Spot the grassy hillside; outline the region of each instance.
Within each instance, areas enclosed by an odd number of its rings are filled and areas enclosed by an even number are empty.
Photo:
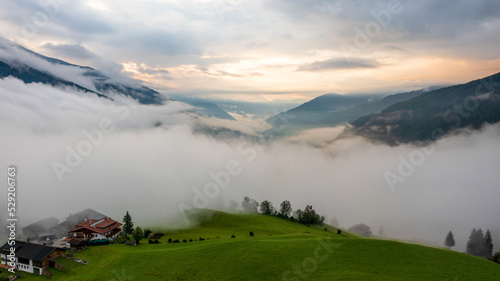
[[[384,240],[364,239],[345,233],[341,235],[336,234],[336,230],[330,227],[331,232],[318,227],[309,227],[277,218],[260,215],[238,215],[219,212],[213,212],[211,216],[202,219],[198,227],[183,230],[171,231],[161,229],[166,235],[160,240],[161,244],[148,244],[145,240],[138,246],[115,245],[92,247],[76,254],[75,257],[88,261],[88,265],[82,265],[62,258],[58,259],[67,266],[69,271],[64,273],[51,269],[54,274],[52,280],[309,280],[489,280],[500,280],[500,265],[486,260],[451,251]],[[168,238],[197,240],[201,237],[209,240],[174,244],[168,244]],[[23,274],[23,280],[45,280],[45,277],[35,277],[29,274]],[[248,237],[249,230],[255,233],[254,237]],[[237,238],[229,238],[234,234]]]

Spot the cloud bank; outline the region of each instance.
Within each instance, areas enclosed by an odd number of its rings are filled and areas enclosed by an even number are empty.
[[[256,142],[254,137],[226,137],[222,139],[210,135],[197,133],[193,128],[202,124],[209,127],[238,129],[249,135],[257,133],[232,121],[217,122],[213,119],[194,118],[183,113],[188,107],[183,103],[170,102],[163,106],[142,106],[126,100],[118,104],[69,89],[59,89],[37,84],[26,85],[15,79],[0,79],[1,166],[18,165],[18,211],[23,225],[53,214],[59,218],[89,207],[120,220],[128,209],[140,225],[160,224],[175,226],[166,222],[177,215],[182,204],[194,206],[193,199],[209,185],[217,184],[215,178],[223,172],[230,174],[227,185],[220,186],[216,196],[207,196],[207,208],[224,209],[231,200],[240,202],[245,195],[261,201],[268,199],[276,206],[284,200],[290,200],[295,210],[310,203],[321,214],[331,218],[335,215],[345,229],[357,223],[367,223],[375,233],[381,224],[388,236],[440,244],[449,230],[454,232],[459,250],[463,248],[472,227],[499,228],[497,213],[500,194],[498,187],[498,170],[500,150],[496,149],[500,135],[500,125],[487,126],[481,130],[443,139],[436,143],[432,154],[416,167],[411,175],[391,189],[383,175],[388,171],[396,173],[403,159],[409,159],[417,147],[409,146],[390,147],[371,143],[362,138],[342,135],[342,128],[312,130],[291,139],[271,139],[266,142]],[[90,148],[81,147],[80,161],[73,166],[68,165],[67,157],[85,141],[91,144]],[[53,162],[67,165],[71,171],[66,171],[61,182],[54,170]],[[101,120],[110,120],[113,129],[105,131],[101,129]],[[103,134],[99,142],[96,130]],[[3,172],[0,180],[6,180]]]

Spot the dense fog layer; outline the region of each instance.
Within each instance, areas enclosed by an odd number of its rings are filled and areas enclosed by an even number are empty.
[[[240,203],[245,195],[260,201],[268,199],[277,207],[282,200],[290,200],[294,209],[310,204],[329,221],[335,215],[344,229],[361,222],[369,225],[375,235],[382,224],[387,236],[442,245],[448,231],[452,230],[457,241],[457,249],[462,251],[472,227],[500,229],[498,218],[500,193],[498,167],[500,163],[500,126],[493,125],[474,132],[467,132],[440,140],[434,145],[419,148],[407,145],[395,147],[371,143],[360,137],[345,135],[342,127],[312,130],[288,139],[274,139],[271,133],[265,142],[255,140],[258,133],[233,121],[197,118],[184,113],[190,106],[174,101],[162,106],[143,106],[128,100],[113,102],[71,89],[59,89],[37,84],[26,85],[15,79],[0,79],[0,166],[16,165],[18,169],[18,215],[22,226],[51,215],[61,218],[89,207],[120,220],[126,211],[130,211],[137,225],[150,226],[159,224],[177,228],[182,222],[179,211],[192,207],[225,209],[232,200]],[[218,130],[222,127],[242,131],[246,137],[219,137],[194,132],[193,127],[206,126]],[[6,183],[6,170],[0,180]]]

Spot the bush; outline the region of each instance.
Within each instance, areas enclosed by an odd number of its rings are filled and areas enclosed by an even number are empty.
[[[231,237],[231,238],[235,238],[235,237],[234,233]]]
[[[177,239],[172,242],[174,243],[179,243],[179,239]]]
[[[147,230],[144,230],[144,236],[142,237],[146,238],[149,238],[149,235],[153,232],[149,229],[145,229]]]
[[[148,240],[148,244],[154,244],[154,241],[150,239]]]
[[[254,236],[254,233],[250,231],[249,234],[250,236]]]
[[[193,242],[193,240],[191,239],[189,239],[189,242]]]
[[[185,239],[182,241],[185,243],[188,241]]]
[[[341,229],[338,229],[337,232],[337,234],[342,234],[342,233]]]
[[[154,244],[159,244],[160,242],[158,240],[154,240]]]
[[[168,243],[172,243],[172,238],[169,238],[168,241]]]
[[[328,229],[326,228],[323,230],[328,231]]]
[[[500,252],[497,252],[493,255],[492,260],[492,261],[500,264]]]
[[[201,237],[200,236],[199,241],[204,241],[205,239]]]
[[[368,226],[364,224],[358,224],[353,226],[346,231],[350,231],[348,232],[353,233],[361,236],[368,237],[372,235],[371,228]]]
[[[116,241],[116,243],[120,244],[124,244],[126,240],[125,236],[119,236]]]

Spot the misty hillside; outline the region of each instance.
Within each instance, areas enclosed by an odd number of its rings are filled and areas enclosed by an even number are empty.
[[[428,91],[430,89],[422,89],[414,91],[390,95],[381,99],[377,96],[347,96],[335,94],[329,94],[323,95],[314,99],[286,112],[277,115],[267,120],[270,124],[277,128],[281,126],[285,132],[294,132],[310,128],[325,127],[332,127],[347,122],[351,122],[364,115],[379,112],[388,106],[398,102],[410,99]]]
[[[149,88],[126,80],[119,82],[90,67],[71,64],[58,59],[47,57],[0,38],[0,78],[8,77],[10,76],[21,80],[26,83],[39,83],[48,84],[54,86],[67,86],[74,87],[82,91],[112,98],[112,94],[121,94],[132,98],[143,104],[161,104],[166,100],[161,94]]]
[[[347,117],[342,113],[343,111],[357,106],[370,104],[376,101],[372,97],[366,96],[351,96],[336,94],[326,94],[315,98],[299,106],[285,112],[276,115],[266,120],[269,123],[275,128],[279,127],[282,133],[293,132],[298,130],[317,127],[334,126],[343,122],[345,122]]]
[[[218,105],[201,99],[191,98],[178,95],[174,98],[177,100],[191,105],[195,107],[200,110],[194,110],[206,117],[212,117],[222,119],[232,120],[235,121],[235,119]]]
[[[140,81],[131,80],[124,77],[110,78],[99,71],[87,66],[81,66],[73,64],[54,58],[49,57],[39,54],[21,46],[0,38],[0,78],[11,77],[17,78],[27,84],[34,83],[38,83],[47,84],[56,87],[71,87],[81,91],[96,95],[100,97],[112,99],[116,95],[123,95],[134,99],[141,104],[158,105],[162,104],[169,99],[153,89],[138,84]],[[223,119],[236,120],[217,105],[209,102],[187,98],[180,100],[195,107],[193,111],[197,114],[208,117],[213,117]]]
[[[457,129],[468,128],[477,129],[486,123],[492,124],[500,121],[500,72],[487,77],[464,84],[447,87],[428,92],[409,100],[397,103],[388,107],[378,114],[371,114],[360,118],[352,122],[354,132],[359,135],[393,144],[435,140]]]

